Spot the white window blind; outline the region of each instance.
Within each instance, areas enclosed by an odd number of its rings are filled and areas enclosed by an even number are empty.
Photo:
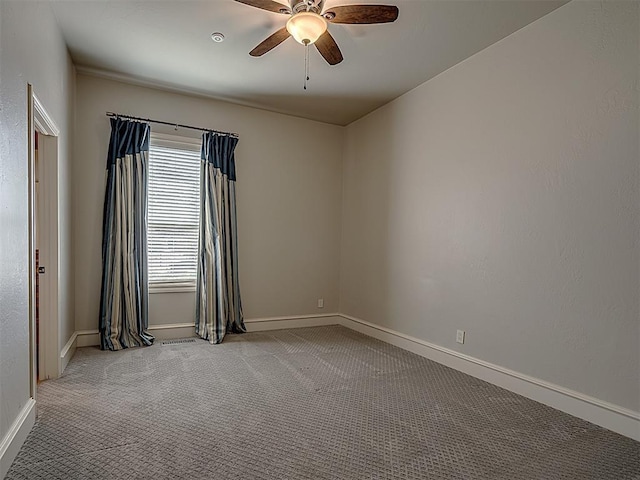
[[[150,288],[195,288],[197,270],[197,255],[199,224],[200,174],[200,145],[187,139],[176,140],[175,137],[152,135],[150,144],[149,159],[148,214],[148,267]]]

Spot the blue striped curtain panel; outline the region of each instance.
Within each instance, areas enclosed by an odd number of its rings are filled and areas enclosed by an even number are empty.
[[[155,338],[148,333],[147,223],[148,154],[150,128],[148,124],[116,118],[111,120],[111,136],[107,164],[107,181],[104,204],[102,254],[103,266],[99,325],[101,349],[120,350],[125,348],[152,344]]]
[[[238,273],[237,225],[235,185],[236,177],[234,151],[238,142],[235,137],[208,132],[203,135],[201,159],[201,201],[196,298],[196,331],[199,336],[213,344],[221,343],[227,332],[241,333],[246,331],[243,319]]]

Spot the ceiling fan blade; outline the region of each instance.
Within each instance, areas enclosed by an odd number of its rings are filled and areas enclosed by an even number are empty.
[[[343,6],[337,6],[329,9],[322,14],[330,23],[349,24],[374,24],[394,22],[398,17],[399,10],[397,6],[381,5],[347,5]]]
[[[258,8],[277,13],[288,14],[292,13],[290,7],[272,0],[235,0],[235,1]]]
[[[328,30],[315,42],[316,48],[323,57],[330,65],[334,65],[338,64],[343,61],[343,57],[341,52],[333,37],[331,35]]]
[[[250,53],[251,56],[258,57],[263,55],[271,50],[280,44],[290,36],[290,34],[284,26],[283,28],[277,31],[262,42],[253,49]]]

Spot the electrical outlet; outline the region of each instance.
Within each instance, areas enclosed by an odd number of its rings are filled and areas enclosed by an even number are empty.
[[[457,330],[456,341],[457,343],[464,344],[465,340],[465,331],[463,330]]]
[[[317,303],[317,307],[320,308],[324,308],[324,301],[321,297],[320,299],[318,299]]]

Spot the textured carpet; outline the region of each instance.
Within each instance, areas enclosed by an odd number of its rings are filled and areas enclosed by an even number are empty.
[[[317,479],[640,479],[640,444],[611,432],[361,334],[338,326],[275,331],[228,336],[222,345],[213,346],[204,341],[105,353],[95,348],[79,349],[61,379],[40,384],[38,420],[9,472],[7,479]]]

